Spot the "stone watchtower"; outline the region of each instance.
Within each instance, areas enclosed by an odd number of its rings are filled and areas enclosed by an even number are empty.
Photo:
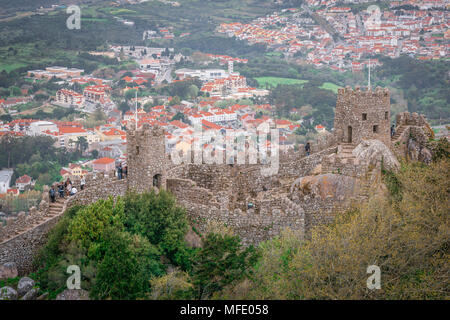
[[[349,143],[356,145],[360,143],[362,139],[376,139],[382,141],[386,146],[390,147],[390,97],[389,90],[378,87],[373,92],[370,87],[367,91],[363,91],[357,86],[354,91],[349,85],[345,88],[338,90],[338,94],[335,112],[334,130],[338,143]]]
[[[128,189],[136,191],[140,193],[152,190],[153,187],[166,189],[166,169],[165,146],[165,132],[161,127],[157,126],[150,128],[150,124],[144,124],[141,129],[134,131],[131,130],[127,131],[127,145]]]

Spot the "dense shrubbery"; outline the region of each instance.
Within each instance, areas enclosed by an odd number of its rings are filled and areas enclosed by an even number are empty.
[[[165,191],[159,193],[127,194],[124,198],[101,200],[88,206],[79,206],[69,209],[51,233],[48,242],[34,263],[39,270],[35,275],[42,289],[51,291],[51,297],[65,289],[67,276],[66,271],[68,265],[79,265],[82,273],[82,288],[89,291],[93,299],[164,299],[191,299],[199,297],[206,298],[226,285],[241,279],[248,274],[256,259],[257,254],[253,247],[243,249],[238,238],[228,235],[208,234],[204,240],[202,249],[195,249],[188,246],[185,240],[188,225],[184,209],[177,206],[173,197]]]

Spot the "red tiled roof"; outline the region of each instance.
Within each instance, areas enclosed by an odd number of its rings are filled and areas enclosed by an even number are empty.
[[[16,179],[16,183],[22,183],[26,184],[31,182],[32,178],[31,177],[27,175],[24,175]]]
[[[84,129],[79,127],[59,127],[59,134],[63,135],[63,134],[80,133],[84,133],[88,132]]]
[[[93,162],[95,164],[109,164],[115,161],[116,160],[109,158],[106,157],[98,159]]]

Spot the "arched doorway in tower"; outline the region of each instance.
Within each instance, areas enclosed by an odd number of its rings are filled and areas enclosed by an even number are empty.
[[[162,180],[162,176],[161,174],[157,174],[153,176],[153,186],[158,188],[159,190],[161,187]]]
[[[352,143],[352,127],[350,126],[348,126],[348,141],[347,141],[348,143]]]

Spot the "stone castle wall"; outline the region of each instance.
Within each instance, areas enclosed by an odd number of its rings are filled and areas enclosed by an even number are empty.
[[[414,161],[421,161],[427,163],[431,163],[433,146],[429,142],[434,139],[434,133],[427,121],[426,117],[424,115],[420,115],[416,113],[403,112],[396,115],[396,132],[400,132],[399,136],[392,143],[391,148],[397,157]]]
[[[266,199],[252,202],[253,207],[242,210],[238,208],[230,210],[230,199],[229,194],[223,193],[215,193],[207,189],[198,186],[194,181],[186,179],[168,179],[167,184],[168,190],[172,192],[175,196],[179,205],[185,207],[190,221],[200,232],[204,232],[209,221],[218,221],[231,228],[236,234],[240,236],[245,245],[254,244],[267,240],[281,232],[284,228],[289,227],[298,230],[304,230],[304,216],[301,207],[297,205],[284,196]]]
[[[8,262],[15,262],[18,267],[19,274],[23,275],[32,271],[32,264],[34,258],[46,242],[50,231],[57,223],[66,209],[76,204],[86,205],[94,202],[100,199],[105,199],[110,196],[115,197],[125,195],[127,188],[126,180],[116,180],[113,173],[106,175],[99,173],[95,175],[90,174],[86,176],[86,187],[83,191],[79,191],[75,196],[70,197],[64,205],[60,214],[49,216],[48,188],[44,189],[43,198],[39,208],[32,207],[28,213],[20,213],[17,217],[6,220],[6,226],[0,226],[0,264]],[[79,190],[79,181],[73,181],[75,187]]]
[[[128,184],[128,188],[138,192],[142,192],[146,190],[150,190],[154,187],[161,188],[166,188],[166,165],[165,140],[165,134],[163,129],[159,127],[150,128],[148,124],[145,124],[142,129],[134,131],[130,130],[127,131],[127,148]]]
[[[15,262],[18,268],[19,275],[24,275],[32,271],[32,264],[34,258],[47,241],[49,231],[56,225],[59,220],[60,216],[55,216],[21,234],[20,234],[15,237],[0,244],[0,264],[8,262]]]
[[[386,146],[390,146],[390,95],[388,90],[377,87],[376,90],[368,90],[364,91],[357,87],[354,90],[348,86],[342,89],[338,89],[338,94],[335,113],[334,127],[336,137],[338,142],[357,144],[363,139],[376,139],[382,141]]]

